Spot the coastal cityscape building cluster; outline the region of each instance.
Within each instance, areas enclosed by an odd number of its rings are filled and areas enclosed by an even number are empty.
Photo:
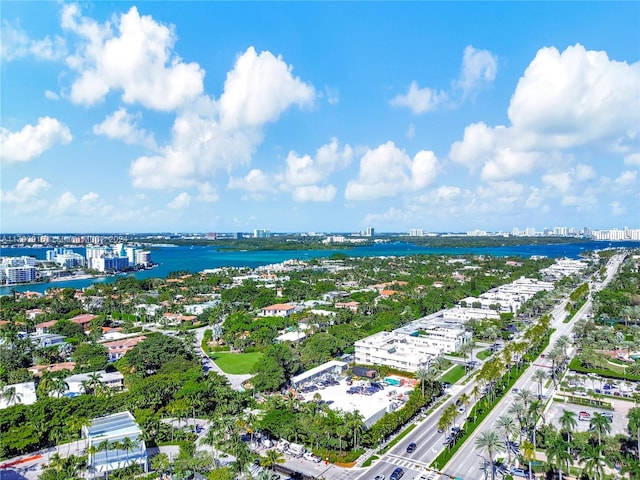
[[[640,480],[640,1],[550,2],[406,2],[0,1],[0,480]]]
[[[324,243],[334,243],[363,242],[366,238],[379,237],[383,238],[403,236],[414,237],[456,236],[483,237],[489,236],[506,237],[550,237],[577,238],[612,241],[640,241],[640,228],[629,228],[592,229],[587,227],[579,229],[573,227],[559,226],[537,230],[533,227],[522,228],[514,227],[511,232],[491,232],[483,230],[474,230],[461,233],[451,232],[432,232],[419,228],[409,229],[407,233],[397,232],[378,232],[371,226],[361,231],[348,233],[332,233],[310,232],[301,233],[281,232],[272,232],[267,229],[256,229],[251,233],[242,232],[226,233],[183,233],[98,235],[60,234],[20,234],[0,233],[0,243],[1,247],[20,246],[77,245],[88,246],[116,245],[133,241],[189,239],[204,239],[212,241],[228,239],[239,240],[246,238],[262,239],[282,236],[297,237],[321,238]]]
[[[86,247],[84,256],[68,248],[58,247],[45,251],[45,260],[38,260],[31,256],[26,255],[18,256],[0,256],[0,285],[14,285],[62,278],[66,278],[70,270],[85,269],[101,273],[112,272],[124,272],[139,268],[150,268],[153,264],[150,251],[145,250],[138,246],[131,246],[122,243],[113,245],[91,246]]]
[[[400,425],[413,425],[416,431],[391,450],[397,455],[371,465],[371,473],[383,471],[388,460],[410,454],[410,442],[420,442],[424,449],[417,460],[402,460],[404,467],[438,475],[468,467],[463,459],[445,466],[442,459],[456,455],[450,447],[477,433],[479,409],[490,404],[504,415],[510,387],[525,382],[535,368],[544,373],[545,381],[530,380],[538,386],[539,416],[556,415],[553,398],[590,398],[582,375],[591,368],[606,368],[592,359],[611,353],[622,368],[621,381],[606,383],[608,391],[582,410],[591,412],[610,402],[613,410],[611,427],[624,436],[617,399],[636,395],[635,375],[640,374],[640,338],[634,326],[640,313],[637,306],[611,303],[613,293],[604,286],[619,276],[618,288],[635,284],[640,251],[614,249],[585,253],[581,259],[430,255],[357,259],[344,256],[307,261],[291,260],[252,269],[223,267],[195,273],[176,272],[163,279],[116,279],[114,284],[98,283],[82,290],[50,287],[43,295],[26,291],[0,297],[0,353],[8,362],[1,370],[0,422],[8,432],[0,440],[2,457],[26,454],[42,440],[19,439],[14,408],[34,409],[32,415],[45,405],[75,405],[90,416],[80,422],[57,440],[48,433],[49,442],[71,441],[64,463],[78,457],[90,475],[140,475],[165,469],[177,478],[188,468],[206,474],[251,463],[247,474],[256,478],[271,469],[257,464],[277,450],[285,463],[273,467],[284,475],[317,476],[316,465],[326,456],[325,470],[348,454],[362,465],[381,443],[391,442]],[[245,420],[227,426],[218,400],[210,400],[196,382],[215,382],[217,395],[242,395],[234,414]],[[323,412],[321,418],[345,423],[348,448],[340,448],[339,426],[327,430],[321,448],[307,430],[315,412]],[[166,468],[158,465],[170,446],[150,455],[148,441],[171,444],[174,438],[194,445],[189,461],[169,458]],[[170,367],[176,392],[164,401],[152,393]],[[501,459],[505,472],[518,472],[527,463],[521,448],[513,452],[522,463]],[[537,426],[546,452],[552,451],[549,421]],[[561,349],[554,343],[576,324],[574,340]],[[47,251],[47,259],[72,258],[66,249]],[[40,475],[54,467],[33,457]],[[151,420],[148,414],[167,425],[162,434]],[[96,411],[84,405],[90,400],[105,406]],[[19,468],[20,463],[8,462],[2,468]],[[616,331],[607,324],[617,315]],[[549,338],[551,325],[561,332]],[[106,250],[126,253],[126,246]],[[71,442],[78,433],[85,442]],[[621,338],[626,349],[615,349]],[[152,402],[160,406],[139,410]]]

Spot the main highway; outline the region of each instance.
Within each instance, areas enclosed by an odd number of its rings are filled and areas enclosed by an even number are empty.
[[[456,400],[465,391],[470,397],[474,384],[472,380],[465,385],[454,385],[447,390],[449,398],[427,417],[419,421],[414,429],[367,470],[357,476],[357,480],[373,480],[381,474],[386,480],[396,467],[404,468],[404,480],[414,480],[459,478],[465,480],[478,480],[484,478],[481,468],[483,461],[481,455],[487,455],[477,449],[475,444],[477,435],[484,430],[491,429],[499,417],[507,412],[515,397],[511,391],[506,393],[495,407],[460,448],[444,468],[439,472],[430,469],[430,464],[446,446],[444,444],[445,434],[437,432],[437,423],[444,409]],[[537,368],[549,369],[552,363],[542,357],[549,352],[559,337],[565,335],[570,337],[574,323],[585,317],[592,310],[590,298],[568,323],[562,323],[567,315],[565,308],[567,300],[560,302],[552,311],[551,328],[555,329],[551,336],[549,345],[542,354],[522,375],[512,388],[531,390],[537,394],[538,383],[532,379]],[[598,291],[611,281],[623,260],[623,255],[614,255],[606,266],[606,278],[601,282],[590,283],[591,291]],[[411,443],[418,445],[413,453],[407,453],[407,447]],[[553,384],[544,393],[548,399],[552,398]],[[455,423],[462,423],[466,413],[460,415]],[[346,479],[352,475],[346,475],[339,478]]]

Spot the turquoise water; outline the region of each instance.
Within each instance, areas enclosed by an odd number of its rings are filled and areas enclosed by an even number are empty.
[[[526,258],[537,255],[553,258],[565,257],[575,259],[583,252],[611,247],[640,248],[640,242],[586,242],[571,244],[530,245],[495,247],[455,248],[437,248],[418,246],[408,243],[394,242],[348,249],[322,250],[272,251],[219,251],[214,247],[195,246],[191,247],[163,247],[152,251],[152,260],[160,265],[150,270],[137,272],[133,275],[139,279],[154,277],[164,278],[171,272],[181,270],[195,272],[220,267],[247,267],[254,268],[258,266],[279,263],[289,259],[310,260],[314,258],[328,257],[336,253],[343,253],[353,257],[400,256],[419,254],[460,255],[471,254],[497,256],[513,256]],[[86,287],[96,282],[112,282],[118,277],[109,277],[100,279],[89,279],[31,285],[15,286],[16,291],[33,291],[44,292],[47,288],[56,287],[62,288],[71,287],[79,289]],[[16,256],[29,255],[41,259],[45,259],[46,248],[6,248],[1,251],[1,256]],[[9,293],[12,287],[0,287],[0,295]],[[72,248],[76,252],[85,255],[85,248]]]

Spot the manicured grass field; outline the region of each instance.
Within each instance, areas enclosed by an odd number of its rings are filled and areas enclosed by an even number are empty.
[[[491,350],[490,350],[486,349],[488,350],[483,350],[477,353],[476,356],[479,360],[484,360],[492,355],[492,354]]]
[[[254,365],[262,358],[263,354],[259,352],[245,353],[225,353],[219,352],[212,355],[212,358],[222,371],[229,374],[246,374],[250,373]]]
[[[453,385],[464,376],[465,371],[463,365],[456,365],[445,373],[442,377],[442,382],[447,382]]]

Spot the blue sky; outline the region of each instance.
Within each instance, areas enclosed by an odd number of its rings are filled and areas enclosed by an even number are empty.
[[[404,232],[413,227],[431,231],[503,230],[565,226],[580,228],[640,227],[640,2],[587,2],[470,2],[314,2],[139,2],[58,3],[2,2],[0,160],[1,232],[211,232],[250,231],[256,228],[295,232],[357,231],[372,225],[378,231]]]

